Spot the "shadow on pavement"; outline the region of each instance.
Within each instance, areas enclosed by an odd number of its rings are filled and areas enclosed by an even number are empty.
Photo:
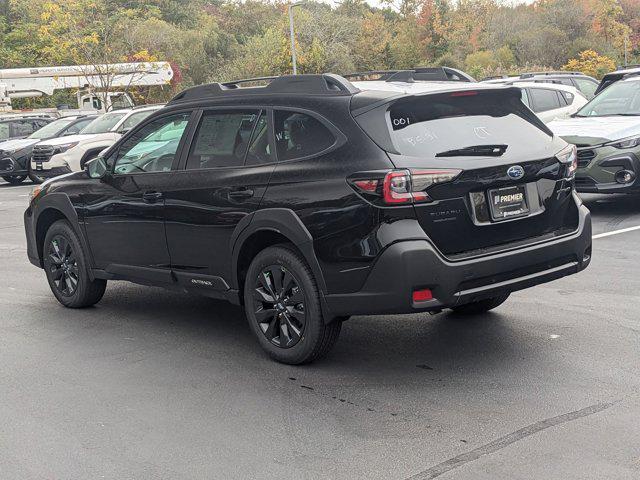
[[[341,336],[334,350],[324,359],[303,367],[295,367],[278,364],[272,361],[263,353],[248,326],[241,308],[225,302],[197,296],[114,282],[108,289],[104,299],[94,310],[86,311],[87,315],[105,316],[116,319],[145,337],[156,337],[163,331],[167,342],[193,343],[200,350],[205,349],[210,359],[222,355],[226,364],[233,363],[240,368],[248,362],[260,370],[279,371],[284,375],[294,370],[334,377],[366,375],[378,382],[397,381],[403,376],[424,378],[425,371],[436,371],[438,375],[463,374],[467,371],[512,369],[526,358],[540,355],[527,329],[511,324],[517,320],[497,311],[481,315],[465,317],[446,312],[435,316],[426,314],[355,317],[344,323]]]

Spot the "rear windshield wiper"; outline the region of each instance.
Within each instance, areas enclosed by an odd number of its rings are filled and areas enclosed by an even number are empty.
[[[503,144],[495,144],[491,145],[479,145],[445,151],[436,154],[435,157],[473,156],[502,156],[507,150],[508,146]]]

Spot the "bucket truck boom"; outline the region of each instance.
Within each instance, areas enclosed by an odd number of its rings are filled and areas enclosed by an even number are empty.
[[[137,62],[127,63],[92,65],[61,66],[30,68],[0,69],[0,110],[10,110],[12,98],[24,98],[51,95],[57,90],[68,89],[78,89],[78,108],[103,111],[107,111],[117,106],[126,107],[134,105],[126,91],[130,87],[159,85],[168,84],[173,77],[173,71],[168,62]],[[119,88],[125,91],[113,91]],[[83,95],[82,90],[89,91]]]

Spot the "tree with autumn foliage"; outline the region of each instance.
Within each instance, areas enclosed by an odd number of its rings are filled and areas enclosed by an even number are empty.
[[[624,61],[624,44],[631,64],[640,62],[640,3],[636,0],[537,0],[533,2],[508,4],[500,0],[382,0],[375,6],[363,0],[341,0],[333,6],[317,0],[310,0],[295,9],[295,38],[299,72],[305,73],[408,68],[417,66],[444,65],[466,69],[477,76],[566,67],[598,75]],[[116,63],[133,59],[167,61],[174,65],[182,84],[171,88],[153,87],[135,92],[141,100],[160,101],[168,98],[179,88],[211,81],[290,73],[292,68],[288,23],[288,3],[277,0],[5,0],[0,5],[0,68],[82,64],[93,65]],[[21,99],[23,105],[40,106],[64,101],[65,95],[71,98],[72,92],[60,92],[53,98]]]
[[[579,54],[578,58],[569,60],[562,68],[568,71],[579,71],[594,77],[601,77],[605,74],[615,69],[615,63],[610,57],[603,56],[592,50],[585,50]]]

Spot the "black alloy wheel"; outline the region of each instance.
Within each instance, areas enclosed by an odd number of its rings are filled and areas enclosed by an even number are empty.
[[[46,267],[50,273],[53,284],[59,293],[66,297],[72,296],[78,288],[79,276],[78,266],[75,252],[71,243],[63,235],[57,235],[52,238],[47,246]]]
[[[306,323],[305,297],[303,289],[292,273],[285,267],[281,265],[270,265],[263,269],[257,277],[253,294],[253,310],[260,329],[269,342],[281,348],[290,348],[296,345],[304,334]]]

